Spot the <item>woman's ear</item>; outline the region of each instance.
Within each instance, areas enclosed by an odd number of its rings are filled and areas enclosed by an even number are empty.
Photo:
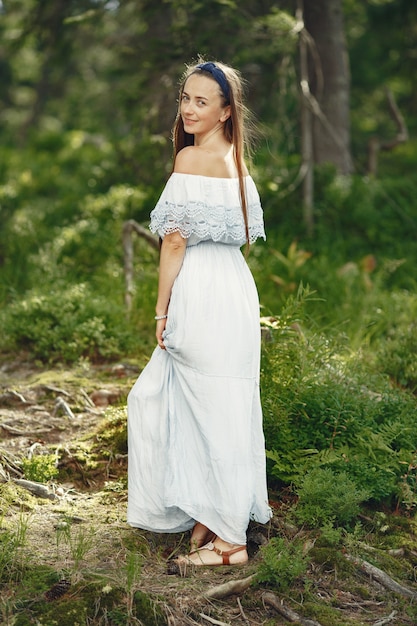
[[[220,118],[220,121],[223,122],[230,118],[231,113],[231,109],[230,105],[228,106],[226,106],[223,110],[223,112]]]

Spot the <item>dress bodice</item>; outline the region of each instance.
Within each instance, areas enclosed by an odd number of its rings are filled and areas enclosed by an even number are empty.
[[[246,243],[245,227],[240,199],[238,178],[219,178],[179,173],[172,173],[151,215],[150,230],[163,238],[168,233],[179,232],[187,241],[187,245],[193,245],[206,240],[240,246]],[[265,238],[263,213],[257,188],[251,176],[246,176],[244,180],[245,184],[248,213],[249,239],[251,244],[259,237]]]

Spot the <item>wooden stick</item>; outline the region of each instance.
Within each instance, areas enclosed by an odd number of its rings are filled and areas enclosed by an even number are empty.
[[[250,620],[247,617],[244,611],[239,597],[237,597],[237,603],[239,607],[240,612],[244,621],[250,624]]]
[[[207,599],[220,599],[229,596],[229,595],[241,593],[249,588],[255,575],[252,575],[244,579],[234,580],[221,584],[217,586],[213,587],[200,596]]]
[[[271,606],[286,619],[291,622],[296,622],[302,624],[302,626],[321,626],[321,624],[317,621],[304,618],[290,608],[284,606],[280,600],[276,595],[271,592],[265,592],[262,597],[265,603]]]
[[[208,616],[203,613],[201,613],[199,614],[201,618],[206,620],[212,624],[218,626],[230,626],[230,623],[226,623],[215,619]]]
[[[372,625],[374,626],[384,626],[395,618],[397,611],[394,610],[390,615],[386,617],[379,620]]]

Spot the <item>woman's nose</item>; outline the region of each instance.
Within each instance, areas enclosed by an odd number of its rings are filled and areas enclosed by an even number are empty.
[[[183,111],[186,112],[192,112],[193,108],[191,101],[189,101],[184,103],[183,104]]]

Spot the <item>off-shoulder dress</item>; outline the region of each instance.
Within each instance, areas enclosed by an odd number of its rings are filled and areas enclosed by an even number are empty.
[[[265,524],[271,515],[267,494],[264,441],[259,385],[260,347],[259,300],[254,280],[240,248],[245,242],[245,230],[240,201],[238,179],[216,178],[173,172],[151,216],[150,229],[163,237],[168,233],[178,231],[188,240],[182,267],[173,285],[164,337],[165,351],[158,346],[130,392],[128,398],[128,524],[143,529],[168,533],[189,530],[198,520],[225,541],[242,545],[246,543],[246,531],[250,518]],[[262,208],[253,178],[246,176],[245,182],[248,204],[250,241],[265,237]]]

